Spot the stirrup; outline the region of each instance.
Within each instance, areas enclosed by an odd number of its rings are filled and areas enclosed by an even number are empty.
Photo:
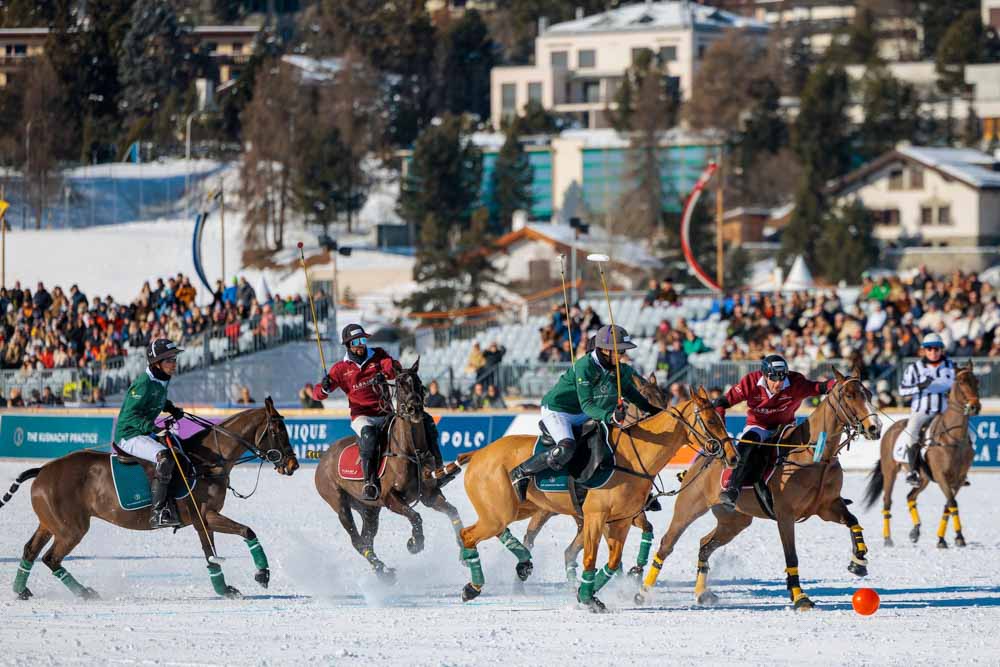
[[[741,493],[741,488],[737,487],[738,488],[728,488],[721,491],[720,496],[720,500],[721,504],[731,510],[735,510]]]
[[[181,523],[175,514],[169,506],[165,506],[152,511],[150,519],[150,527],[156,529],[161,528],[181,527]]]
[[[910,485],[915,487],[920,485],[920,475],[918,471],[914,470],[907,474],[905,479],[906,483]]]
[[[380,488],[377,482],[368,479],[364,484],[362,492],[362,496],[364,500],[372,501],[377,500],[380,494]]]

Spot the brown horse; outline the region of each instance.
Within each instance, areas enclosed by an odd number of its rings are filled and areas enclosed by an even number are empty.
[[[182,526],[195,525],[207,560],[212,583],[217,593],[226,597],[239,597],[239,591],[227,585],[215,554],[214,533],[235,534],[245,538],[258,571],[254,579],[266,589],[270,576],[266,556],[253,530],[222,515],[232,468],[243,461],[246,453],[271,463],[280,474],[291,475],[300,466],[290,445],[283,419],[268,396],[264,407],[242,411],[183,443],[184,452],[194,465],[194,497],[178,501],[178,514]],[[34,561],[48,542],[54,539],[54,543],[42,559],[54,574],[77,596],[86,599],[98,597],[94,590],[80,584],[62,565],[62,561],[79,543],[89,530],[91,518],[95,517],[130,530],[150,530],[150,508],[128,511],[121,508],[116,494],[108,453],[86,450],[72,453],[21,474],[3,499],[2,506],[25,480],[36,478],[31,490],[31,502],[40,524],[25,546],[13,590],[23,600],[32,596],[26,584]],[[192,508],[192,502],[198,505],[204,525]]]
[[[636,563],[628,572],[629,577],[641,578],[646,564],[653,537],[653,527],[643,509],[632,521],[631,526],[641,529],[642,533],[639,552]],[[669,405],[669,398],[658,383],[654,372],[645,380],[639,375],[633,375],[637,389],[653,406],[662,410]],[[578,530],[573,541],[564,552],[564,560],[568,582],[575,586],[577,579],[577,559],[583,548],[583,522],[581,517],[574,516]],[[535,540],[543,527],[556,514],[548,511],[539,511],[531,517],[523,541],[524,546],[529,552],[533,549]],[[640,421],[642,417],[641,411],[635,405],[628,405],[628,421]]]
[[[924,465],[920,467],[920,485],[911,489],[907,495],[907,502],[913,525],[908,537],[915,543],[919,540],[921,522],[917,508],[917,497],[931,481],[936,481],[944,494],[946,501],[937,532],[939,549],[948,547],[945,538],[950,515],[955,531],[955,544],[960,547],[967,546],[960,523],[956,494],[965,481],[974,457],[974,450],[968,434],[969,419],[980,412],[979,384],[970,362],[958,370],[950,394],[946,411],[930,422],[926,432],[926,440],[931,444],[926,448]],[[897,474],[904,464],[894,461],[893,450],[897,439],[908,423],[904,418],[891,426],[882,439],[880,461],[875,464],[866,490],[865,507],[871,507],[881,493],[883,500],[883,535],[886,546],[893,546],[890,530],[892,493]]]
[[[738,456],[720,416],[711,408],[705,389],[700,387],[695,397],[625,429],[610,428],[616,457],[615,472],[605,487],[589,491],[583,504],[584,571],[576,599],[594,611],[601,611],[606,607],[594,595],[621,567],[622,552],[632,519],[642,511],[655,477],[684,445],[706,451],[713,457],[724,457],[732,465]],[[467,466],[464,480],[467,494],[478,514],[477,522],[461,531],[463,559],[471,571],[472,579],[463,589],[462,600],[471,600],[480,594],[485,581],[476,545],[495,536],[518,557],[517,574],[523,581],[531,571],[531,553],[509,532],[508,525],[543,511],[573,516],[577,513],[569,493],[542,492],[534,485],[529,485],[525,502],[520,503],[509,479],[509,472],[532,454],[536,437],[515,435],[504,437],[479,450],[459,456],[458,463]],[[608,563],[597,576],[596,567],[599,542],[604,531],[610,552]]]
[[[850,529],[853,551],[849,571],[860,576],[867,574],[866,548],[860,524],[847,508],[848,502],[841,497],[843,474],[837,455],[859,432],[876,439],[881,431],[881,424],[870,402],[870,395],[858,378],[847,378],[835,371],[837,383],[807,420],[793,429],[783,443],[801,446],[790,449],[782,467],[771,477],[768,486],[773,498],[773,509],[786,561],[787,585],[795,609],[811,609],[814,605],[800,587],[794,531],[795,522],[817,515],[824,520],[843,524]],[[750,525],[754,518],[771,518],[751,491],[744,490],[739,497],[736,512],[719,505],[722,465],[710,459],[700,458],[688,470],[676,502],[671,524],[664,535],[635,602],[643,604],[654,586],[664,561],[688,526],[711,509],[717,520],[717,526],[700,540],[695,594],[698,604],[713,604],[718,598],[707,589],[708,560],[714,551],[729,542]],[[825,433],[827,444],[816,462],[812,445],[821,433]]]
[[[341,452],[356,441],[354,435],[342,438],[325,452],[320,459],[315,477],[316,488],[321,496],[336,512],[354,547],[369,563],[376,574],[387,581],[393,581],[396,574],[377,557],[373,543],[378,530],[380,512],[383,507],[406,518],[411,523],[411,536],[407,543],[408,552],[417,554],[425,547],[421,516],[411,508],[418,501],[430,508],[448,515],[457,538],[462,525],[457,509],[446,500],[440,489],[440,482],[429,477],[424,471],[434,468],[433,457],[429,449],[423,424],[424,388],[418,376],[419,359],[411,368],[404,370],[396,363],[396,406],[388,433],[387,459],[379,499],[368,501],[362,498],[363,481],[342,480],[337,469]],[[358,533],[352,510],[360,514],[363,521],[362,532]],[[391,406],[388,385],[383,385],[386,403]]]

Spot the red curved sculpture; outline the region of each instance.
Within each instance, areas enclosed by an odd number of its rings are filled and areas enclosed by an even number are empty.
[[[718,165],[711,161],[696,183],[685,204],[682,217],[680,238],[682,248],[685,258],[695,275],[704,286],[710,289],[721,292],[722,288],[698,263],[691,249],[689,241],[689,229],[690,219],[695,206],[705,187],[717,170]]]

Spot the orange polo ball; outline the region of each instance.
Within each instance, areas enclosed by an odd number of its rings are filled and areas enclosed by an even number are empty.
[[[852,598],[852,605],[857,614],[866,616],[874,614],[880,606],[880,597],[875,590],[868,588],[857,589]]]

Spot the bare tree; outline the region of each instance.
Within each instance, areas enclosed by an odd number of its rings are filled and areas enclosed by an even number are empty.
[[[756,40],[739,31],[732,30],[709,47],[694,78],[691,98],[685,106],[685,116],[694,129],[711,128],[721,129],[731,133],[739,132],[741,115],[750,105],[750,92],[748,84],[754,77],[754,71],[760,69],[766,52]],[[734,63],[739,63],[739,67],[734,67]]]
[[[35,58],[25,78],[26,84],[23,100],[22,115],[23,124],[24,174],[26,197],[35,216],[36,228],[40,230],[47,201],[59,189],[59,178],[53,173],[57,162],[57,153],[64,126],[60,119],[60,109],[64,108],[62,99],[63,92],[59,79],[48,58]]]

